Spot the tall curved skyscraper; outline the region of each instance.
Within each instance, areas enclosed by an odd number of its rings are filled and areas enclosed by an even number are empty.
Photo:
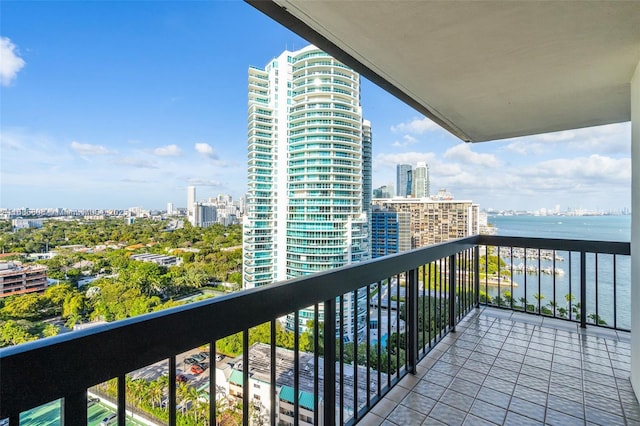
[[[370,257],[368,216],[371,187],[371,128],[368,122],[363,121],[360,100],[360,75],[314,46],[308,46],[295,52],[285,51],[262,69],[250,67],[249,74],[248,141],[248,212],[244,220],[243,279],[245,288],[251,288],[338,267]],[[354,329],[344,324],[350,335]],[[301,324],[308,319],[302,312]]]

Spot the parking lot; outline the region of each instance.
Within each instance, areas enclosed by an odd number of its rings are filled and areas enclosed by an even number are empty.
[[[197,348],[176,356],[176,375],[183,374],[187,379],[187,384],[196,388],[198,388],[209,382],[210,368],[211,363],[208,357],[203,361],[198,363],[204,367],[204,372],[200,374],[195,374],[190,371],[191,365],[185,364],[184,360],[203,351]],[[133,379],[144,379],[149,381],[156,380],[159,376],[168,376],[168,361],[164,360],[135,371],[128,375]]]

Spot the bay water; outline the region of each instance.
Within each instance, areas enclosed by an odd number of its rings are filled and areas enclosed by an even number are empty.
[[[502,249],[501,258],[507,263],[506,267],[512,274],[514,286],[498,287],[494,285],[486,288],[490,297],[505,296],[505,292],[510,292],[515,304],[525,300],[527,304],[540,305],[551,310],[555,307],[570,310],[580,301],[580,254],[576,252],[557,251],[554,255],[555,261],[550,258],[542,259],[538,262],[537,258],[512,257],[510,251]],[[631,215],[609,216],[511,216],[489,215],[488,222],[496,228],[496,235],[509,236],[574,239],[629,242],[631,231]],[[588,253],[586,257],[587,295],[587,314],[592,317],[587,321],[595,321],[595,314],[608,325],[626,329],[630,328],[630,273],[631,265],[630,256],[618,256]],[[517,268],[525,266],[529,268],[551,271],[555,268],[555,273],[516,272]]]

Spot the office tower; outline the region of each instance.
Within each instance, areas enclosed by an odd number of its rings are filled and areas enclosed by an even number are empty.
[[[167,202],[167,215],[170,216],[174,215],[174,207],[173,203],[169,202],[168,204]]]
[[[196,205],[196,190],[195,186],[187,186],[187,214],[188,220],[193,226],[197,226],[197,219],[196,214],[197,216]]]
[[[425,162],[419,162],[416,167],[413,173],[413,177],[414,189],[413,194],[415,198],[424,198],[430,196],[429,169]]]
[[[360,103],[360,79],[358,74],[314,46],[310,46],[294,52],[286,51],[269,62],[264,69],[249,68],[248,180],[247,213],[244,221],[243,280],[245,288],[251,288],[342,266],[352,262],[369,258],[368,221],[365,199],[371,187],[371,132],[369,123],[363,121]],[[301,314],[301,325],[311,318]],[[350,324],[344,324],[345,331],[351,336]]]
[[[402,197],[406,197],[412,195],[412,166],[407,164],[399,164],[396,168],[396,187],[397,191],[396,195]]]

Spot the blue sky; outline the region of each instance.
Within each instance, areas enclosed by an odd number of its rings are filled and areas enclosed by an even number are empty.
[[[1,2],[0,9],[0,207],[125,208],[139,206],[149,209],[165,209],[167,202],[186,206],[186,186],[196,185],[199,199],[223,193],[238,198],[246,192],[246,150],[247,68],[252,65],[261,67],[284,50],[297,50],[309,44],[241,1],[178,2],[55,2]],[[509,209],[570,208],[603,209],[630,207],[630,123],[477,144],[464,144],[364,78],[361,97],[364,114],[373,127],[374,187],[395,183],[395,164],[423,161],[429,163],[432,191],[445,187],[457,199],[471,199],[483,208]]]

